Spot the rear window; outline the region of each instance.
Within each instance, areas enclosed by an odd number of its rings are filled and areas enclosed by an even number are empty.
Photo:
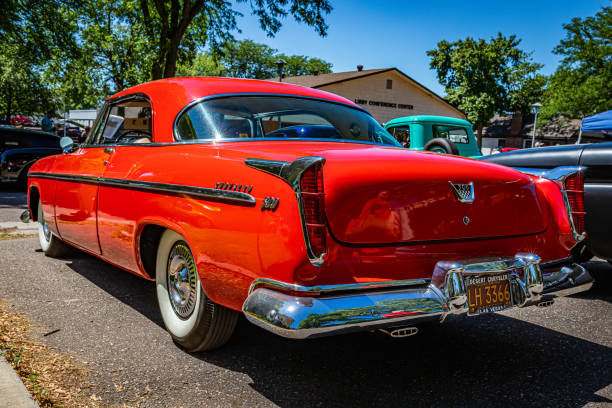
[[[399,143],[366,112],[340,104],[320,100],[278,96],[237,96],[212,99],[196,103],[180,115],[176,123],[175,132],[175,141],[212,140],[230,139],[243,140],[259,138],[274,139],[325,139],[375,143],[400,147]]]
[[[455,143],[464,144],[468,144],[469,142],[468,134],[466,128],[462,127],[456,127],[435,125],[433,127],[433,133],[434,137],[438,137],[445,138]]]

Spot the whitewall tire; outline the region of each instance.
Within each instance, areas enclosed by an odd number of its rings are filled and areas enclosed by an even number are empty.
[[[232,335],[238,316],[237,312],[214,303],[207,297],[202,288],[193,256],[185,239],[179,234],[170,230],[166,230],[161,237],[157,253],[156,268],[156,294],[163,321],[174,342],[189,352],[209,350],[219,347],[226,343]]]
[[[40,245],[43,252],[46,256],[53,257],[62,257],[68,255],[71,248],[50,231],[46,222],[42,208],[42,204],[39,198],[37,210],[38,233]]]

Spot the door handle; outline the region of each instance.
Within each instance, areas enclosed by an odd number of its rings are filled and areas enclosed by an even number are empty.
[[[104,149],[104,153],[111,154],[114,152],[114,148],[110,147],[108,147]]]

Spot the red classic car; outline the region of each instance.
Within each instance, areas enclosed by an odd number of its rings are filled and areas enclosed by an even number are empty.
[[[156,281],[157,299],[164,323],[175,342],[188,351],[210,350],[229,340],[241,310],[253,324],[288,338],[302,338],[382,328],[395,337],[416,333],[415,325],[426,320],[441,320],[450,313],[478,314],[534,304],[549,305],[554,297],[588,289],[593,281],[587,271],[572,262],[570,251],[581,237],[567,216],[582,193],[576,181],[581,169],[569,168],[549,179],[528,175],[494,164],[445,155],[407,151],[400,146],[364,109],[341,97],[309,88],[265,81],[219,78],[177,78],[146,83],[121,92],[106,101],[85,143],[77,147],[64,139],[65,154],[40,159],[29,171],[29,210],[21,217],[39,221],[40,242],[45,255],[61,257],[68,243],[135,274]],[[565,179],[574,179],[572,190],[564,188]]]

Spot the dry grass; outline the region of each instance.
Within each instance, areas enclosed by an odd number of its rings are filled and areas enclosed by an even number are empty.
[[[37,237],[37,234],[12,234],[1,232],[0,233],[0,240],[19,239],[24,238],[28,238]]]
[[[59,353],[49,346],[29,339],[31,326],[26,317],[20,313],[12,313],[7,310],[6,303],[0,300],[0,352],[12,365],[30,392],[41,407],[98,407],[102,405],[100,398],[90,393],[89,389],[91,385],[88,380],[89,375],[88,371],[77,363],[73,357]]]

